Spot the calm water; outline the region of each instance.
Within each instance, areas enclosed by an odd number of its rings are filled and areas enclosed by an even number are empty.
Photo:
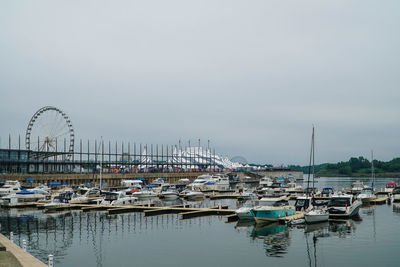
[[[1,232],[8,237],[10,231],[14,231],[14,241],[20,245],[25,238],[28,242],[28,251],[46,263],[48,254],[55,254],[55,266],[213,266],[254,266],[258,265],[285,266],[398,266],[400,259],[400,243],[399,239],[400,227],[400,204],[396,204],[360,208],[360,219],[326,223],[308,226],[288,227],[275,224],[263,227],[240,223],[225,223],[226,219],[221,217],[206,217],[187,220],[181,220],[179,215],[169,215],[146,217],[139,213],[110,216],[103,212],[95,212],[83,213],[78,211],[48,215],[34,210],[0,210]],[[319,178],[317,187],[333,186],[335,188],[349,187],[353,180],[349,178]],[[242,204],[232,200],[210,201],[194,204],[198,206],[214,206],[220,204],[228,204],[232,209]],[[397,179],[377,179],[376,184],[379,189],[389,182]],[[365,184],[370,184],[370,179],[363,179]]]

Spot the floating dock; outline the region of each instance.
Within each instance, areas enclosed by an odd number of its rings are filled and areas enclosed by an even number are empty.
[[[285,224],[289,222],[294,220],[303,219],[304,217],[304,212],[300,211],[296,211],[296,214],[289,216],[283,217],[278,219],[278,222],[281,224]]]

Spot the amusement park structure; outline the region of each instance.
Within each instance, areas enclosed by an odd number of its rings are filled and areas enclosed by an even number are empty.
[[[8,146],[0,148],[0,173],[98,173],[101,167],[103,172],[131,173],[136,172],[176,172],[213,171],[226,168],[232,168],[237,165],[228,159],[216,155],[215,149],[210,148],[210,141],[207,142],[207,147],[202,147],[199,138],[197,146],[191,146],[189,141],[187,147],[180,142],[176,145],[145,144],[133,142],[115,142],[99,140],[84,140],[80,139],[78,143],[75,142],[75,134],[71,120],[65,112],[58,108],[51,106],[45,106],[34,113],[27,126],[25,137],[25,149],[21,144],[21,137],[19,136],[17,145],[13,145],[11,136],[8,137]]]

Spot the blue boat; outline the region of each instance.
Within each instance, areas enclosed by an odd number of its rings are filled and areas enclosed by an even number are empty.
[[[257,223],[259,223],[275,221],[279,220],[281,218],[297,214],[294,206],[284,205],[286,206],[262,206],[253,208],[252,211],[254,215],[254,217]]]

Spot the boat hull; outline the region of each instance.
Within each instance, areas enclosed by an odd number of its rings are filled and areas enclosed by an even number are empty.
[[[306,213],[304,220],[305,218],[306,223],[315,223],[324,222],[329,220],[329,214],[313,214],[307,215]]]
[[[185,199],[190,200],[200,200],[204,199],[204,195],[188,195],[190,196],[186,196]]]
[[[400,194],[394,194],[393,197],[393,202],[400,202]]]
[[[254,215],[251,210],[251,208],[241,208],[237,210],[236,209],[236,213],[237,215],[240,220],[254,220]]]
[[[253,209],[252,211],[254,215],[254,219],[255,219],[257,223],[267,222],[276,221],[282,218],[289,216],[295,215],[296,211],[294,206],[286,206],[282,207],[270,207],[257,209]]]
[[[356,204],[355,202],[352,206],[344,208],[343,207],[337,208],[333,207],[328,209],[329,213],[329,218],[347,218],[352,217],[358,215],[360,207],[361,207],[362,203],[359,201],[358,200]]]
[[[174,200],[179,198],[179,195],[175,194],[163,194],[162,197],[164,200]]]

